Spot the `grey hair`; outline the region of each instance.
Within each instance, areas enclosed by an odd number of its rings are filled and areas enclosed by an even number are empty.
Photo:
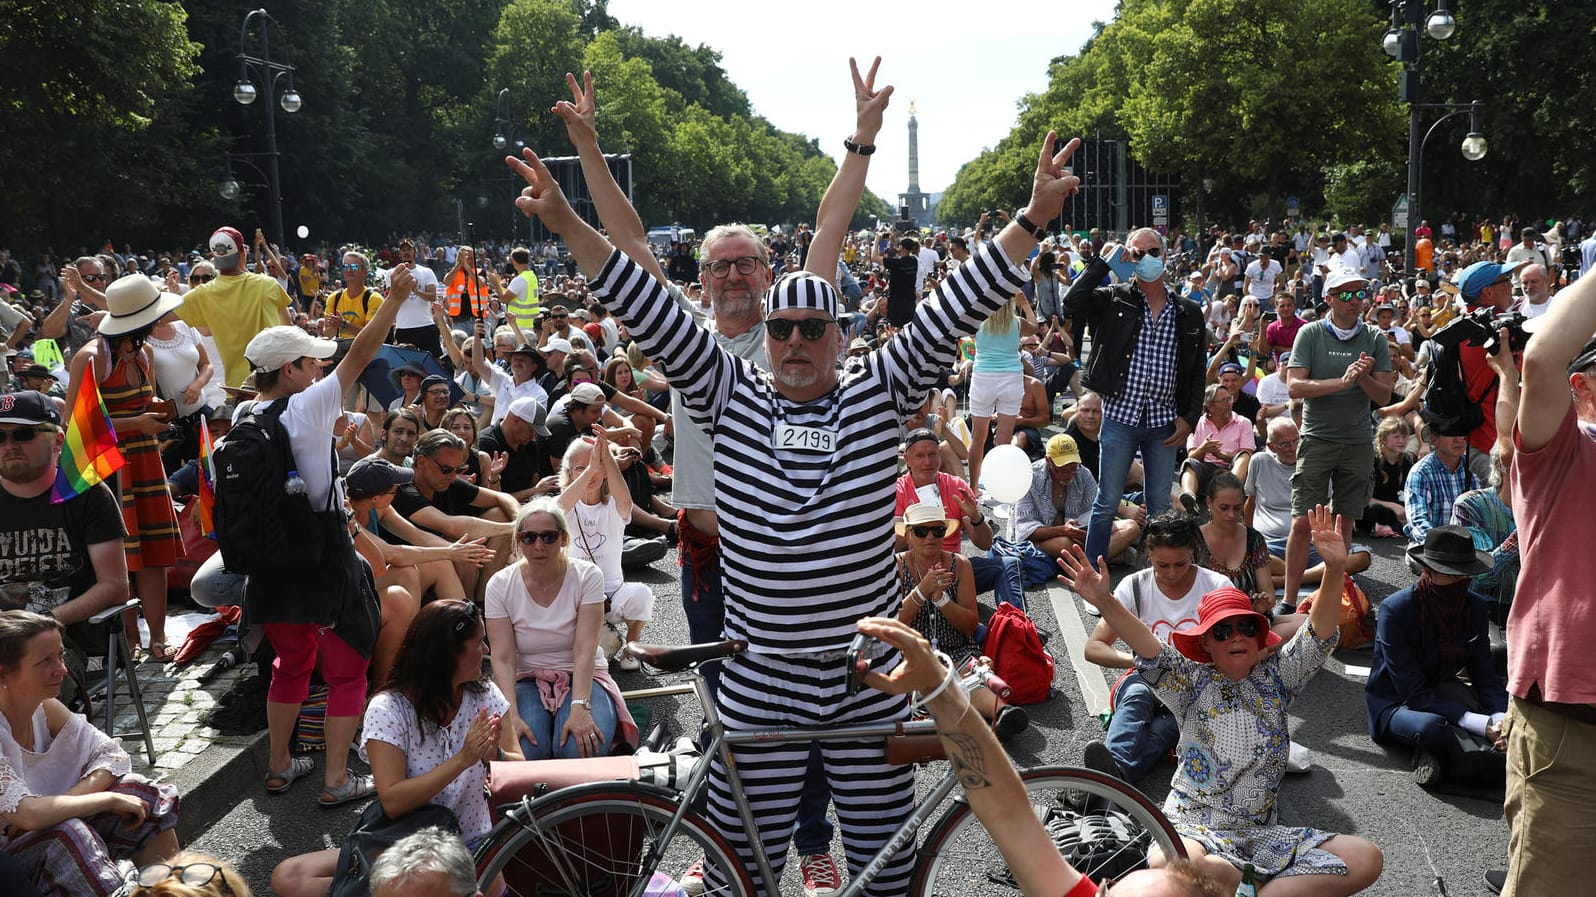
[[[1490,458],[1491,466],[1488,484],[1492,489],[1500,489],[1507,480],[1510,465],[1512,461],[1512,450],[1508,445],[1499,441],[1490,451]]]
[[[438,451],[445,449],[451,449],[464,451],[467,447],[466,443],[450,431],[440,428],[427,431],[418,440],[415,446],[415,455],[434,459]]]
[[[762,264],[769,266],[769,250],[763,240],[745,224],[735,223],[716,226],[707,232],[700,243],[700,250],[703,258],[708,259],[712,245],[720,239],[731,237],[746,237],[756,245],[756,254]]]
[[[1285,431],[1288,426],[1293,430],[1299,430],[1297,423],[1288,416],[1281,415],[1271,419],[1266,427],[1266,435],[1270,441],[1274,441]]]
[[[1124,245],[1128,247],[1139,238],[1144,235],[1149,235],[1157,239],[1160,247],[1167,246],[1164,236],[1156,230],[1150,227],[1142,227],[1131,231],[1125,238]]]
[[[450,893],[467,897],[479,894],[472,856],[459,837],[434,826],[422,829],[401,839],[379,855],[373,864],[369,876],[370,891],[374,895],[392,888],[395,892],[410,884],[416,875],[426,873],[440,873],[447,877]]]

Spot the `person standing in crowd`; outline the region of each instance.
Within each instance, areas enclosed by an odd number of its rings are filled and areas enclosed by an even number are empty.
[[[1596,278],[1583,277],[1565,291],[1525,349],[1511,473],[1512,510],[1520,533],[1520,577],[1508,621],[1510,703],[1503,727],[1507,734],[1508,780],[1505,803],[1511,861],[1503,894],[1509,897],[1548,893],[1578,893],[1589,886],[1588,858],[1596,848],[1596,833],[1590,825],[1589,792],[1596,779],[1596,680],[1589,674],[1588,648],[1596,639],[1596,616],[1590,615],[1590,513],[1596,494],[1596,339]]]
[[[336,806],[369,797],[375,790],[370,776],[352,773],[345,764],[365,704],[368,666],[381,622],[371,570],[357,555],[343,515],[343,498],[330,458],[330,432],[342,412],[342,396],[371,362],[414,283],[407,269],[392,274],[392,302],[383,304],[349,345],[343,360],[325,377],[321,363],[339,350],[335,341],[314,338],[294,326],[270,327],[251,338],[243,352],[259,389],[258,411],[280,401],[279,418],[288,435],[312,509],[333,509],[317,513],[325,540],[321,558],[300,568],[250,576],[244,588],[245,615],[262,629],[277,654],[267,698],[270,755],[264,785],[271,794],[283,794],[314,769],[310,757],[290,754],[290,737],[308,690],[310,674],[318,659],[329,690],[325,724],[326,762],[322,806]]]
[[[968,455],[968,481],[972,488],[979,490],[981,468],[988,439],[996,446],[1009,445],[1025,392],[1024,367],[1019,354],[1020,338],[1037,333],[1037,325],[1029,303],[1021,292],[985,320],[975,335],[976,355],[971,375],[970,408],[973,435]]]
[[[244,356],[244,348],[255,335],[276,324],[292,324],[289,312],[294,302],[271,276],[246,272],[243,237],[236,228],[222,227],[212,234],[209,242],[212,261],[219,275],[216,280],[193,287],[185,294],[178,315],[183,321],[210,334],[216,343],[224,373],[226,386],[239,387],[252,368]]]
[[[510,252],[510,260],[515,272],[506,286],[494,271],[489,274],[490,282],[506,309],[507,317],[515,322],[520,329],[531,332],[536,326],[541,310],[539,281],[531,266],[531,252],[523,247],[518,247]]]
[[[1325,279],[1325,294],[1330,306],[1328,317],[1300,330],[1290,354],[1287,391],[1293,399],[1303,399],[1304,411],[1292,489],[1292,523],[1285,551],[1284,594],[1286,601],[1294,601],[1309,559],[1308,511],[1333,497],[1335,513],[1351,521],[1360,520],[1369,501],[1374,457],[1370,402],[1382,405],[1389,401],[1394,378],[1388,340],[1359,317],[1371,293],[1361,273],[1350,267],[1332,268]]]
[[[96,256],[83,256],[63,268],[61,280],[65,287],[59,303],[40,325],[38,336],[65,342],[65,353],[69,359],[83,346],[97,339],[94,328],[87,319],[106,308],[104,291],[115,276],[114,272],[110,273]]]
[[[438,357],[444,354],[440,333],[433,316],[433,308],[438,299],[439,283],[436,275],[428,266],[415,264],[417,244],[407,237],[399,245],[400,265],[407,266],[415,281],[415,287],[398,312],[394,337],[394,343],[412,345]]]
[[[301,258],[296,279],[299,304],[299,310],[307,314],[312,313],[314,304],[320,297],[324,281],[319,258],[313,253],[305,253]]]
[[[594,288],[671,382],[681,384],[686,412],[713,431],[717,504],[727,563],[726,632],[750,642],[750,650],[724,664],[718,700],[727,725],[736,730],[768,727],[773,721],[803,725],[902,717],[907,707],[901,696],[845,694],[831,662],[805,656],[841,650],[850,642],[860,613],[888,613],[899,599],[893,574],[891,500],[898,450],[897,423],[918,407],[936,372],[951,365],[958,341],[1018,290],[1027,272],[1020,264],[1044,232],[1028,221],[1053,219],[1080,182],[1061,168],[1080,143],[1076,139],[1054,156],[1056,133],[1046,135],[1026,211],[922,304],[896,338],[841,373],[834,364],[843,347],[833,263],[858,199],[890,88],[878,91],[854,70],[858,122],[836,177],[823,198],[810,259],[822,269],[787,274],[769,291],[765,327],[769,371],[755,369],[720,348],[644,269],[626,259],[572,210],[538,157],[506,160],[529,184],[517,204],[563,238]],[[769,808],[759,832],[744,831],[729,797],[725,770],[717,759],[710,769],[709,815],[750,867],[754,850],[763,849],[778,871],[783,865],[809,753],[808,747],[761,745],[738,749],[739,760],[770,770],[753,788],[752,800]],[[881,833],[909,810],[913,799],[912,772],[887,763],[879,748],[850,746],[846,751],[821,745],[850,856],[861,857],[880,846]],[[895,852],[868,894],[901,894],[913,862],[912,848]],[[773,702],[773,691],[793,699]],[[714,426],[734,418],[738,426]]]
[[[382,295],[368,288],[369,262],[363,253],[351,250],[343,254],[340,272],[344,286],[328,298],[326,315],[327,323],[322,334],[329,338],[351,338],[367,326],[384,301]]]
[[[1074,318],[1090,322],[1095,341],[1081,383],[1104,398],[1104,419],[1098,441],[1100,448],[1098,495],[1094,504],[1085,547],[1089,558],[1106,557],[1113,525],[1133,461],[1140,450],[1145,473],[1144,503],[1152,517],[1170,507],[1176,452],[1190,434],[1203,410],[1205,332],[1201,307],[1168,291],[1164,276],[1166,250],[1163,237],[1150,227],[1130,232],[1123,247],[1110,245],[1078,275],[1063,302]],[[1122,284],[1104,285],[1112,263],[1133,265],[1131,276]]]

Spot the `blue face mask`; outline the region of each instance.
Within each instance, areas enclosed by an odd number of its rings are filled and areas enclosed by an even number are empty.
[[[1136,279],[1145,282],[1157,281],[1164,273],[1165,267],[1164,259],[1160,256],[1144,255],[1135,265],[1134,272]]]

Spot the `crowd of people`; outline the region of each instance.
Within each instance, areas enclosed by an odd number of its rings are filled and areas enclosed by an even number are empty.
[[[119,894],[118,859],[140,864],[140,892],[236,880],[226,865],[178,853],[176,791],[132,774],[129,756],[76,712],[74,687],[100,644],[86,620],[134,595],[145,620],[125,622],[143,661],[167,664],[167,590],[186,586],[196,604],[244,608],[244,641],[269,668],[267,793],[286,794],[315,767],[290,741],[314,671],[327,685],[322,807],[376,799],[394,819],[431,805],[449,811],[454,831],[418,834],[416,866],[371,873],[374,894],[411,874],[460,875],[458,845],[478,846],[493,823],[482,789],[483,760],[595,757],[635,749],[639,732],[613,674],[639,668],[626,645],[646,638],[656,596],[627,572],[679,551],[684,609],[693,640],[743,639],[750,649],[709,672],[721,715],[734,730],[904,718],[907,692],[936,689],[935,650],[962,661],[983,651],[984,612],[1059,574],[1099,617],[1084,655],[1120,678],[1106,738],[1087,745],[1085,763],[1136,784],[1174,751],[1177,768],[1166,808],[1194,862],[1154,856],[1155,877],[1191,893],[1231,893],[1250,864],[1271,893],[1354,894],[1379,878],[1381,851],[1362,837],[1281,825],[1274,797],[1282,772],[1300,767],[1284,711],[1346,634],[1341,607],[1373,553],[1352,538],[1405,539],[1416,580],[1380,606],[1367,693],[1370,738],[1410,750],[1420,784],[1504,779],[1513,853],[1503,893],[1576,880],[1567,855],[1589,752],[1558,752],[1558,739],[1592,739],[1596,703],[1574,647],[1588,628],[1574,571],[1596,410],[1596,278],[1596,240],[1572,217],[1541,231],[1509,221],[1419,227],[1415,271],[1403,271],[1389,230],[1257,224],[1227,232],[1046,233],[1078,182],[1049,134],[1026,205],[962,231],[848,230],[892,89],[853,68],[856,126],[814,225],[766,232],[731,223],[658,251],[602,160],[590,77],[556,107],[578,152],[602,232],[574,212],[533,153],[506,161],[529,184],[516,204],[558,238],[531,247],[461,245],[424,235],[295,255],[224,225],[197,252],[84,254],[69,263],[43,258],[31,277],[0,251],[8,359],[0,402],[0,818],[0,873],[12,894]],[[833,815],[855,874],[914,803],[913,775],[876,749],[748,744],[735,758],[764,772],[745,785],[761,812],[758,831],[743,831],[720,759],[712,760],[708,814],[751,870],[762,851],[778,875],[792,844],[808,897],[831,897],[844,879],[831,853]],[[195,536],[214,443],[280,426],[294,461],[284,488],[310,504],[296,564],[245,572],[239,546]],[[986,691],[941,690],[928,705],[954,755],[990,772],[962,780],[1028,895],[1089,894],[1092,881],[1031,849],[1046,832],[998,812],[1012,772],[996,740],[1026,728],[1026,712]],[[69,412],[87,388],[103,402],[126,464],[109,480],[52,502]],[[328,893],[337,852],[289,859],[271,879],[284,897]],[[984,485],[1007,445],[1028,459],[1007,532]],[[876,637],[869,691],[845,694],[835,667],[857,628]],[[1467,421],[1435,413],[1426,396],[1449,364],[1480,413]],[[915,857],[908,847],[888,857],[869,893],[901,893]],[[1481,309],[1500,345],[1460,344],[1446,329]],[[689,895],[714,886],[694,867],[679,877]],[[410,351],[375,379],[367,375],[387,349]]]

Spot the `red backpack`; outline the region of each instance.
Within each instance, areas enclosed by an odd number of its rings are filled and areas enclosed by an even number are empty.
[[[989,621],[982,653],[991,658],[993,671],[1010,685],[1012,692],[1008,704],[1035,704],[1050,697],[1055,668],[1055,661],[1044,648],[1035,625],[1025,612],[1004,601]]]

